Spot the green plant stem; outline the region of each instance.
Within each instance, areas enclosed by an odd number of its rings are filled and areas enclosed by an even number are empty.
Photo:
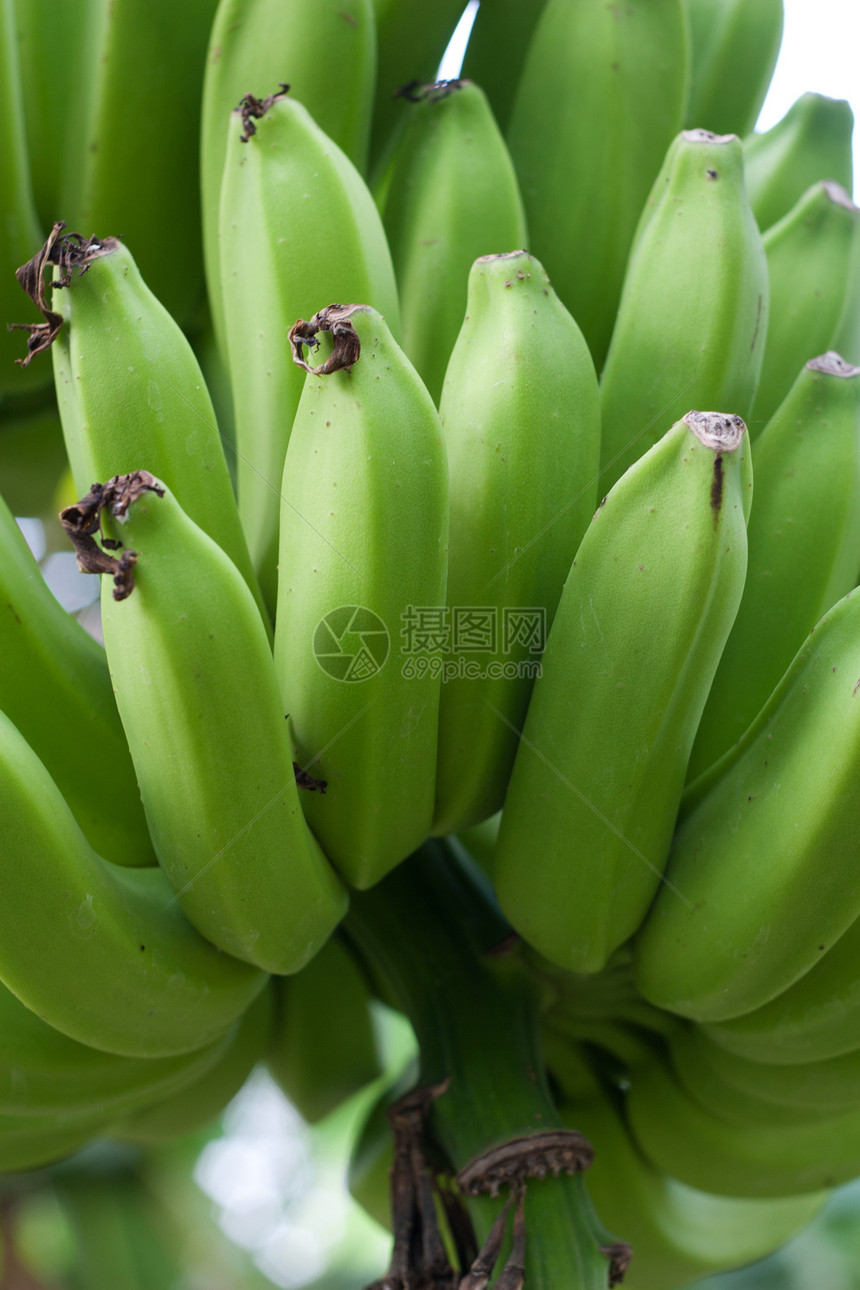
[[[486,1149],[539,1130],[562,1127],[546,1085],[538,1044],[533,991],[518,967],[503,956],[485,957],[510,931],[475,876],[465,870],[449,842],[429,842],[371,891],[355,894],[344,926],[384,999],[407,1014],[414,1028],[420,1049],[420,1084],[427,1085],[449,1078],[449,1088],[433,1105],[430,1128],[456,1172]],[[609,1265],[598,1245],[611,1239],[598,1223],[581,1175],[529,1180],[526,1197],[526,1283],[530,1290],[604,1290]],[[468,1203],[479,1241],[483,1241],[501,1205],[500,1199],[481,1198]]]

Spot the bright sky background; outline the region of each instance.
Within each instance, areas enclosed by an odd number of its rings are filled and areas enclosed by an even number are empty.
[[[769,93],[760,118],[758,129],[767,129],[782,117],[795,99],[807,90],[850,100],[856,118],[860,118],[860,0],[784,0],[785,22],[781,52]],[[477,7],[477,0],[469,0],[469,19],[461,24],[460,41],[453,40],[440,73],[443,78],[457,76],[473,14]],[[859,190],[856,177],[860,171],[860,129],[855,128],[854,143],[855,194]]]

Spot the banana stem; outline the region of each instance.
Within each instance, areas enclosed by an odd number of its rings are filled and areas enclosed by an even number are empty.
[[[414,1028],[420,1049],[420,1084],[429,1085],[449,1080],[448,1090],[433,1102],[429,1124],[455,1172],[461,1170],[477,1155],[510,1140],[561,1126],[545,1081],[537,1036],[534,990],[516,965],[485,955],[510,933],[476,876],[461,866],[450,843],[433,839],[371,891],[355,894],[344,927],[384,999],[407,1014]],[[606,1235],[593,1211],[581,1174],[528,1180],[525,1208],[526,1282],[530,1290],[604,1290],[608,1277]],[[503,1201],[480,1196],[467,1202],[479,1242],[485,1242]]]

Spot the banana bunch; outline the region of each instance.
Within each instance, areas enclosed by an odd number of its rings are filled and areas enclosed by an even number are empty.
[[[816,1213],[833,1186],[860,1174],[858,795],[860,732],[860,216],[851,196],[851,112],[848,103],[805,94],[772,131],[753,133],[782,37],[782,0],[482,0],[460,80],[434,79],[462,4],[391,0],[188,0],[178,15],[161,0],[0,0],[0,93],[8,137],[0,158],[4,210],[0,420],[0,1173],[47,1166],[101,1136],[146,1149],[211,1122],[261,1062],[311,1122],[357,1094],[377,1098],[353,1172],[370,1208],[391,1160],[393,1263],[382,1285],[601,1290],[609,1283],[660,1290],[764,1256]],[[81,573],[101,578],[100,640],[90,638],[49,593],[14,517],[52,498]],[[417,1090],[394,1089],[379,1036],[379,1001],[406,1014],[417,1036]]]

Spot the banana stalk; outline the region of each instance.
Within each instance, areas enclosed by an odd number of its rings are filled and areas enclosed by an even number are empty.
[[[346,934],[356,947],[382,997],[406,1013],[415,1030],[420,1050],[420,1085],[434,1088],[447,1080],[447,1090],[432,1104],[430,1126],[452,1172],[463,1169],[481,1152],[523,1138],[523,1154],[536,1131],[560,1128],[559,1117],[548,1095],[535,1038],[534,1000],[523,979],[488,961],[485,954],[507,931],[486,894],[457,864],[446,842],[429,842],[371,892],[356,895],[345,923]],[[554,1290],[562,1283],[571,1290],[604,1290],[612,1258],[630,1257],[626,1245],[610,1239],[594,1213],[580,1172],[571,1177],[536,1176],[542,1162],[534,1155],[534,1174],[526,1179],[524,1277],[531,1290]],[[490,1235],[502,1202],[481,1197],[467,1202],[479,1243]]]

